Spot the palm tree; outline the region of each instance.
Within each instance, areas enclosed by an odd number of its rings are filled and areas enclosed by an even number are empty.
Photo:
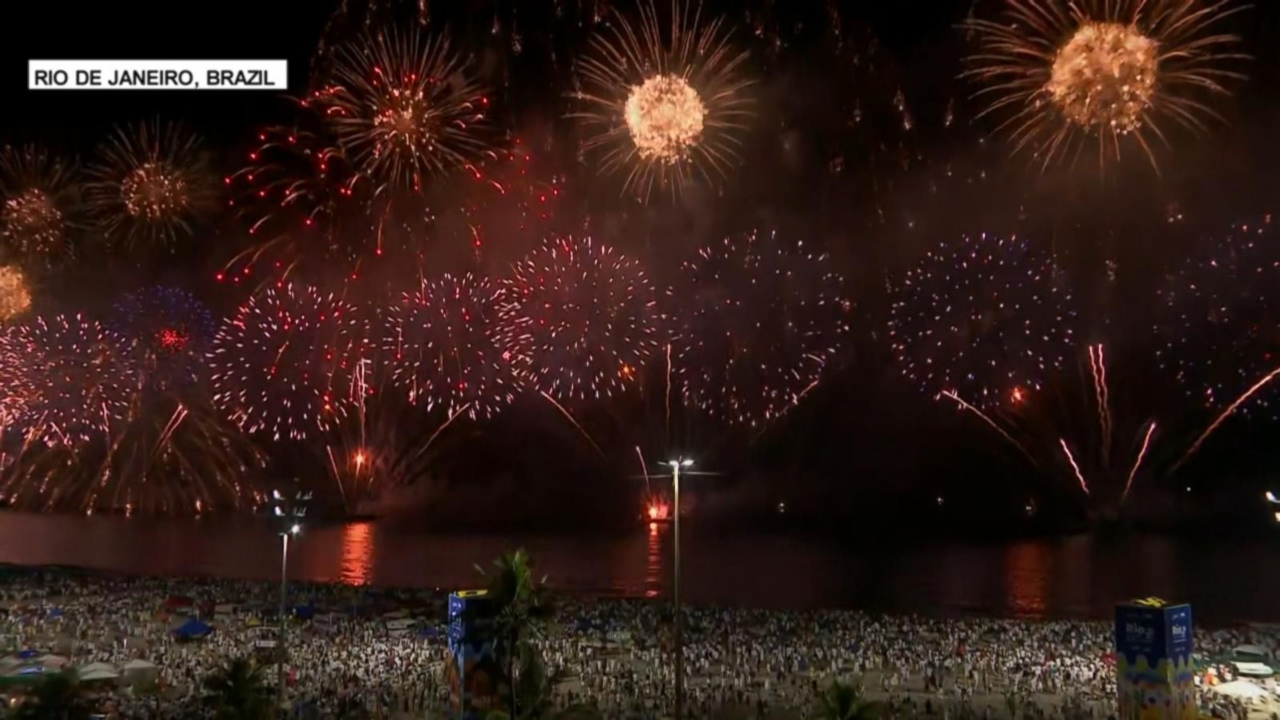
[[[550,619],[554,611],[544,586],[545,576],[541,581],[535,578],[531,559],[523,548],[494,559],[492,573],[488,574],[477,566],[477,570],[489,580],[488,595],[495,607],[494,630],[494,652],[499,664],[505,671],[505,688],[508,701],[507,719],[525,718],[521,710],[518,683],[518,663],[523,664],[523,648],[534,638],[539,636],[546,621]]]
[[[815,716],[815,720],[878,720],[885,709],[881,703],[864,701],[861,688],[852,684],[834,681],[821,697]]]
[[[90,717],[91,711],[88,703],[81,693],[78,683],[71,672],[46,675],[33,689],[16,711],[15,717],[21,720],[86,720]]]
[[[271,690],[263,680],[259,667],[248,658],[237,658],[206,678],[204,684],[208,700],[214,709],[217,720],[265,720],[272,716]]]
[[[530,643],[522,643],[519,648],[520,662],[515,683],[518,713],[514,715],[505,710],[491,712],[486,720],[593,720],[597,715],[591,708],[581,705],[573,705],[566,708],[556,708],[554,692],[557,687],[570,679],[570,675],[562,669],[557,669],[549,673],[542,657]]]

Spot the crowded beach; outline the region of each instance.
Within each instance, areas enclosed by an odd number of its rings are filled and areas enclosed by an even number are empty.
[[[860,684],[868,699],[883,701],[891,717],[1115,718],[1116,689],[1110,622],[937,619],[844,612],[794,613],[724,608],[688,608],[685,634],[686,718],[807,718],[824,688],[835,680]],[[9,653],[5,673],[34,675],[73,668],[97,689],[105,715],[144,718],[186,717],[200,702],[204,678],[234,658],[255,655],[267,666],[269,683],[276,683],[273,656],[280,598],[277,584],[234,580],[134,578],[58,569],[9,569],[0,585],[4,611],[0,629]],[[445,592],[374,590],[360,586],[290,585],[284,701],[299,717],[335,717],[355,705],[381,717],[446,717],[448,705]],[[669,607],[656,601],[561,599],[555,620],[539,642],[549,665],[569,674],[558,690],[564,703],[586,703],[608,718],[656,719],[673,716],[674,689]],[[1200,671],[1202,714],[1231,720],[1270,716],[1271,691],[1263,685],[1250,695],[1218,691],[1241,683],[1226,664]],[[1223,657],[1246,644],[1268,654],[1280,647],[1280,631],[1269,627],[1196,628],[1196,650],[1203,657]]]

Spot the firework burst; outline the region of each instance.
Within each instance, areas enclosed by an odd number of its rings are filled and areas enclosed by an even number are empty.
[[[395,373],[401,368],[389,363],[365,363],[357,374],[357,390],[368,399],[338,430],[323,447],[321,461],[340,493],[343,506],[356,511],[367,503],[378,501],[387,494],[397,494],[402,488],[422,482],[431,486],[440,455],[456,438],[446,436],[446,440],[438,440],[456,420],[471,408],[466,404],[460,405],[442,420],[428,411],[424,405],[411,402],[409,393],[383,390],[395,387]]]
[[[589,239],[566,237],[553,240],[514,267],[513,276],[506,281],[500,305],[502,346],[521,377],[542,393],[564,400],[585,400],[609,397],[634,384],[645,361],[657,346],[657,317],[655,292],[639,263]]]
[[[79,488],[67,500],[76,499],[76,510],[155,515],[192,515],[249,508],[254,475],[264,461],[249,439],[221,417],[202,393],[164,394],[156,396],[136,395],[129,412],[113,434],[101,460],[90,466],[93,472],[85,472]]]
[[[80,210],[79,195],[75,180],[74,163],[66,162],[33,145],[0,150],[0,229],[3,253],[32,263],[47,264],[70,250],[70,237]]]
[[[463,167],[482,157],[488,147],[483,137],[488,100],[482,87],[472,78],[467,62],[453,50],[446,36],[428,38],[414,32],[367,35],[361,42],[341,48],[327,81],[308,100],[319,108],[354,167],[371,179],[379,189],[419,191],[430,177]]]
[[[475,166],[475,172],[463,174],[453,182],[440,185],[439,199],[432,202],[441,209],[436,234],[451,251],[450,260],[457,260],[458,250],[467,252],[466,262],[456,264],[468,267],[507,268],[537,247],[537,239],[545,236],[556,220],[562,204],[566,179],[548,168],[551,153],[535,149],[520,138],[514,138],[509,149],[495,151],[494,156]]]
[[[1203,255],[1193,259],[1171,277],[1168,286],[1161,290],[1162,317],[1155,330],[1163,343],[1156,357],[1163,368],[1172,372],[1192,400],[1207,410],[1218,410],[1280,364],[1280,305],[1271,293],[1280,279],[1280,242],[1269,223],[1236,225],[1227,235],[1211,240]],[[1260,415],[1274,419],[1280,417],[1275,392],[1259,392],[1237,411],[1246,415]]]
[[[360,363],[366,328],[351,305],[331,295],[324,295],[308,287],[286,284],[281,288],[271,287],[261,296],[250,299],[217,333],[208,360],[213,382],[215,404],[244,432],[259,433],[275,439],[301,439],[332,428],[363,401],[354,388],[355,372]]]
[[[140,386],[163,390],[199,383],[204,367],[204,356],[212,340],[215,330],[212,312],[189,291],[172,286],[154,286],[128,295],[115,305],[107,328],[127,341],[134,357],[136,369],[141,373]]]
[[[104,232],[110,239],[130,245],[166,245],[193,234],[195,223],[216,207],[216,182],[201,146],[201,139],[180,126],[151,122],[117,130],[101,148],[98,159],[87,169],[92,181],[86,185],[86,199]]]
[[[122,339],[105,329],[98,323],[79,316],[58,316],[46,321],[41,318],[15,329],[13,349],[20,353],[23,370],[32,376],[33,393],[22,424],[37,431],[45,443],[75,446],[105,434],[126,412],[134,388],[127,383],[129,376],[127,347]]]
[[[695,178],[716,186],[739,160],[738,149],[755,104],[745,91],[752,83],[741,74],[748,54],[733,47],[720,19],[703,23],[700,8],[673,0],[669,27],[664,28],[655,3],[642,4],[638,23],[619,12],[605,30],[592,38],[589,54],[578,62],[579,89],[572,94],[584,108],[575,114],[589,134],[582,147],[586,152],[598,152],[600,166],[603,172],[625,174],[624,190],[646,199],[656,187],[678,193]]]
[[[232,201],[254,243],[241,259],[246,267],[265,257],[278,265],[279,274],[287,277],[304,254],[311,253],[330,259],[336,255],[346,260],[354,260],[354,246],[368,238],[367,227],[349,227],[347,221],[365,216],[363,205],[356,200],[357,179],[335,141],[310,110],[303,108],[302,116],[312,121],[292,126],[271,127],[261,130],[243,168],[225,179]]]
[[[25,275],[18,266],[6,265],[0,267],[0,323],[9,321],[29,310],[31,305],[31,294]]]
[[[468,274],[460,277],[446,276],[436,281],[424,282],[417,292],[405,295],[390,308],[383,348],[394,367],[394,382],[407,391],[412,402],[424,401],[429,409],[439,405],[451,416],[463,407],[471,419],[490,417],[511,402],[517,389],[513,370],[498,342],[498,285]]]
[[[1234,11],[1224,0],[1008,0],[1007,17],[999,21],[973,20],[968,25],[979,41],[979,50],[969,58],[971,75],[988,85],[978,94],[988,100],[987,113],[1010,113],[1000,128],[1009,132],[1015,151],[1029,150],[1044,167],[1095,146],[1100,162],[1119,157],[1125,144],[1137,145],[1154,165],[1153,138],[1168,142],[1163,126],[1168,120],[1191,131],[1204,132],[1207,120],[1219,117],[1202,97],[1228,94],[1226,82],[1243,76],[1222,68],[1224,61],[1242,58],[1231,50],[1239,39],[1214,29]]]
[[[721,420],[755,427],[777,418],[793,406],[818,383],[824,369],[835,358],[850,329],[851,303],[843,296],[843,280],[831,268],[827,256],[787,251],[774,233],[764,236],[754,232],[740,238],[730,238],[701,250],[694,260],[684,264],[681,285],[674,295],[682,300],[682,307],[672,313],[679,331],[674,361],[683,398],[688,403]]]
[[[889,332],[893,351],[906,377],[932,395],[949,391],[979,407],[995,405],[1040,389],[1048,373],[1059,367],[1071,349],[1076,315],[1069,290],[1062,286],[1061,279],[1050,258],[1033,250],[1025,239],[986,236],[965,237],[959,242],[932,250],[903,280],[892,305]]]
[[[23,351],[27,346],[18,328],[10,326],[0,326],[0,389],[0,430],[0,442],[4,441],[3,433],[27,415],[27,407],[35,396],[34,375],[29,371],[27,354]]]

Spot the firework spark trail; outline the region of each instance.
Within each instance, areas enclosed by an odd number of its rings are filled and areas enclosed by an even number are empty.
[[[1038,466],[1039,464],[1024,446],[1015,439],[989,416],[960,397],[954,391],[946,390],[939,394],[935,399],[945,397],[954,401],[964,410],[972,412],[980,418],[1023,454],[1033,465]]]
[[[1153,420],[1149,425],[1139,452],[1134,464],[1128,476],[1124,490],[1121,497],[1121,503],[1123,503],[1129,492],[1137,472],[1139,469],[1148,449],[1151,438],[1156,428],[1156,424]]]
[[[670,401],[671,385],[672,363],[671,358],[672,346],[670,342],[666,346],[666,364],[664,402],[665,420],[664,430],[668,441],[670,440],[670,421],[671,405]]]
[[[812,381],[796,395],[792,403],[783,409],[777,414],[763,421],[762,426],[752,439],[752,443],[758,441],[767,431],[770,427],[785,415],[793,408],[799,405],[802,400],[820,383],[820,378]]]
[[[424,454],[438,436],[460,415],[470,407],[470,403],[462,406],[449,416],[447,420],[433,433],[425,444],[419,450],[415,457],[419,457]]]
[[[349,506],[347,496],[345,490],[345,486],[342,480],[342,474],[335,459],[332,446],[326,445],[326,452],[332,470],[332,474],[340,491],[344,508]]]
[[[1103,462],[1108,465],[1113,433],[1109,402],[1109,392],[1106,374],[1106,368],[1103,344],[1088,347],[1091,370],[1095,391],[1095,398],[1098,410],[1102,445]]]
[[[185,406],[179,404],[159,435],[153,448],[151,454],[153,459],[158,456],[165,444],[172,438],[173,434],[187,417],[188,412]]]
[[[1065,440],[1066,439],[1060,438],[1059,442],[1064,453],[1073,471],[1076,478],[1085,494],[1089,495],[1090,493],[1088,485],[1079,468]]]
[[[650,495],[652,494],[647,465],[640,447],[638,444],[635,449],[638,458],[639,458],[642,469],[642,473],[646,486],[646,495]]]
[[[1252,386],[1216,418],[1210,425],[1197,439],[1170,471],[1170,475],[1182,467],[1200,448],[1203,444],[1229,416],[1261,389],[1276,377],[1280,375],[1280,368],[1276,368]]]
[[[608,459],[605,453],[580,424],[565,408],[550,395],[545,392],[538,393],[543,397],[562,413],[581,434],[602,458]]]

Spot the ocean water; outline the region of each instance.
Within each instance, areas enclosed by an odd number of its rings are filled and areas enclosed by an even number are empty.
[[[983,543],[928,541],[835,541],[775,534],[715,533],[695,526],[682,528],[683,592],[687,603],[793,609],[847,608],[940,615],[985,615],[1042,618],[1109,618],[1116,601],[1151,596],[1193,603],[1198,620],[1219,623],[1280,621],[1280,540],[1187,540],[1148,535],[1088,536]],[[309,528],[290,545],[288,576],[297,580],[456,589],[479,585],[476,564],[485,565],[504,550],[525,546],[553,587],[582,595],[628,597],[666,597],[671,589],[673,545],[669,526],[638,527],[634,533],[610,537],[562,535],[430,534],[410,527],[362,522]],[[266,526],[197,520],[173,521],[1,513],[0,518],[0,562],[27,565],[59,564],[135,574],[278,579],[281,559],[281,541]]]

